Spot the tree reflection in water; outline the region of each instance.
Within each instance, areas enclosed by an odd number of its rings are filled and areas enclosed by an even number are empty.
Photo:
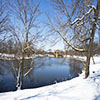
[[[2,92],[6,90],[7,91],[11,90],[15,90],[18,88],[16,87],[18,83],[18,78],[17,80],[19,68],[21,65],[20,66],[21,62],[21,59],[17,59],[15,60],[0,60],[0,92]],[[27,79],[31,82],[33,82],[34,78],[33,76],[34,70],[35,69],[41,67],[41,65],[43,65],[42,61],[43,62],[42,58],[39,59],[38,64],[34,62],[34,61],[33,57],[32,59],[24,59],[23,67],[24,65],[23,70],[23,80],[20,80],[23,81],[23,86],[24,85],[27,83],[24,83],[24,80]],[[2,87],[3,84],[3,89]]]
[[[55,80],[58,82],[65,81],[63,80],[68,80],[78,76],[82,71],[82,63],[74,59],[68,59],[66,58],[62,63],[62,59],[64,58],[59,58],[57,59],[52,57],[50,58],[46,57],[40,58],[42,57],[37,57],[33,59],[25,59],[24,62],[24,66],[23,70],[24,74],[22,75],[24,75],[23,82],[23,88],[34,88],[51,84],[53,84]],[[18,69],[20,65],[20,60],[0,60],[0,92],[9,91],[17,90],[16,89],[17,79],[18,73]],[[31,71],[29,70],[32,69]]]
[[[80,61],[73,58],[70,58],[69,61],[70,70],[68,71],[70,71],[70,75],[72,78],[75,77],[79,76],[80,73],[82,73],[83,65]]]

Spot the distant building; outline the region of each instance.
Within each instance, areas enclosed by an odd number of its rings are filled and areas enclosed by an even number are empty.
[[[60,50],[56,50],[54,53],[54,55],[56,58],[61,57],[63,57],[63,53],[60,52]]]

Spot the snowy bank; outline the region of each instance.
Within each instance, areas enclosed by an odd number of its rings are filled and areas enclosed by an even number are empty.
[[[66,81],[52,85],[39,88],[35,89],[30,89],[20,90],[13,92],[0,93],[0,100],[100,100],[100,57],[94,57],[96,64],[93,64],[91,60],[90,72],[90,76],[86,79],[82,79],[84,78],[84,71],[80,76],[68,81]]]

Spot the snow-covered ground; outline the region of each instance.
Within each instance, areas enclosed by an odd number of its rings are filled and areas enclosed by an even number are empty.
[[[66,81],[52,85],[39,88],[35,89],[28,89],[22,90],[18,90],[14,92],[12,92],[0,93],[0,100],[100,100],[100,56],[98,57],[94,57],[96,64],[93,64],[91,60],[90,72],[90,76],[86,79],[82,79],[84,78],[84,72],[78,77],[68,81]]]

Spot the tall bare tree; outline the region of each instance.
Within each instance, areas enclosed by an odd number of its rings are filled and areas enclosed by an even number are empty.
[[[12,33],[16,43],[19,44],[20,50],[17,50],[17,52],[15,56],[15,59],[18,63],[17,71],[16,78],[15,77],[17,84],[17,88],[22,88],[23,84],[23,82],[24,76],[25,76],[32,71],[33,68],[31,66],[28,70],[24,70],[26,69],[25,62],[25,57],[31,55],[32,55],[33,52],[35,52],[34,49],[34,41],[35,41],[40,37],[40,33],[41,32],[37,31],[39,27],[38,18],[41,13],[40,10],[39,5],[40,7],[40,0],[11,0],[11,2],[9,4],[9,11],[11,15],[11,19],[13,24],[11,25],[13,25],[10,29],[11,33]],[[31,64],[30,62],[30,67],[33,63],[33,60]]]
[[[52,1],[57,12],[56,11],[56,16],[55,23],[53,23],[53,22],[49,16],[48,17],[49,21],[49,25],[50,27],[53,31],[54,32],[58,33],[61,37],[70,47],[76,51],[81,52],[87,52],[86,59],[86,64],[84,64],[85,73],[85,77],[86,79],[89,75],[89,71],[90,59],[92,56],[92,52],[93,52],[92,48],[95,35],[97,31],[100,27],[98,21],[99,23],[100,13],[100,0],[97,0],[97,4],[92,0],[60,0],[50,0]],[[96,4],[96,7],[93,5]]]

